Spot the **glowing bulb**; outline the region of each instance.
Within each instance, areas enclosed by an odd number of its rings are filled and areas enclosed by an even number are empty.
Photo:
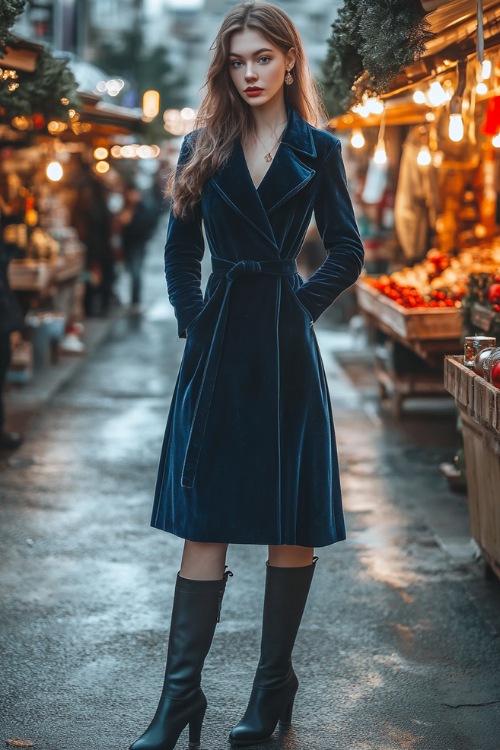
[[[63,168],[59,162],[54,161],[49,163],[46,169],[46,176],[52,181],[56,182],[60,180],[63,176]]]
[[[413,95],[413,99],[416,104],[425,104],[426,98],[424,92],[420,90],[416,90]]]
[[[379,165],[384,165],[387,161],[387,156],[384,142],[380,141],[377,145],[373,158],[375,163]]]
[[[368,117],[370,113],[370,111],[366,105],[361,104],[353,107],[352,110],[355,113],[364,118]]]
[[[154,90],[147,90],[143,95],[142,105],[143,109],[143,114],[144,118],[150,121],[154,119],[158,115],[160,108],[160,95],[158,91]]]
[[[359,129],[354,129],[352,133],[351,141],[350,142],[353,147],[357,149],[363,148],[365,144],[365,139],[361,130]]]
[[[477,94],[481,95],[485,95],[488,91],[488,87],[484,81],[482,81],[477,84],[476,89]]]
[[[378,98],[374,97],[369,97],[366,101],[366,106],[369,112],[375,114],[381,114],[384,110],[384,105]]]
[[[482,79],[485,80],[489,79],[491,75],[492,69],[492,65],[490,60],[485,59],[482,64],[481,75]]]
[[[423,145],[420,149],[417,156],[417,163],[421,166],[426,166],[430,165],[432,160],[430,152],[428,146]]]
[[[461,114],[451,114],[449,120],[449,127],[448,134],[450,139],[454,142],[459,142],[463,139],[464,135],[464,125],[463,120]]]
[[[497,134],[497,135],[493,137],[492,141],[492,145],[496,148],[500,148],[500,133]]]
[[[108,157],[109,153],[107,148],[103,147],[99,147],[94,150],[94,151],[93,155],[95,159],[100,161],[105,159]]]
[[[110,167],[109,163],[105,161],[98,161],[95,165],[95,171],[99,173],[100,174],[105,174],[109,171]]]
[[[438,81],[432,81],[428,93],[428,98],[432,106],[436,107],[440,106],[447,100],[447,96],[440,82]]]
[[[188,107],[186,107],[181,110],[180,114],[182,119],[187,120],[191,120],[195,118],[196,117],[196,113],[193,108]]]

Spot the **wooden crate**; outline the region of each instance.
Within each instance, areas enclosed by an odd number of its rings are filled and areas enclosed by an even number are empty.
[[[355,286],[358,304],[361,310],[375,317],[401,338],[409,340],[452,339],[460,339],[462,332],[462,315],[459,308],[418,308],[408,309],[402,307],[383,294],[366,283],[363,279],[359,279]]]
[[[480,547],[490,568],[500,577],[500,391],[468,368],[463,365],[463,357],[445,357],[445,384],[448,391],[454,396],[459,407],[462,420],[471,534]]]
[[[52,266],[46,262],[20,259],[13,259],[9,265],[8,273],[9,277],[9,283],[12,289],[23,291],[37,291],[44,290],[52,280],[53,270]]]

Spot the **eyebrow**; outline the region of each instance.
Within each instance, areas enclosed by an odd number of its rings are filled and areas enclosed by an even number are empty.
[[[272,52],[274,51],[268,48],[262,48],[253,53],[252,52],[252,56],[256,56],[264,52]],[[237,54],[239,53],[230,52],[229,55],[231,57],[241,57],[244,55]]]

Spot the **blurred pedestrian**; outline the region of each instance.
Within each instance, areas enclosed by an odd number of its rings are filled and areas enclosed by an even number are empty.
[[[4,398],[4,388],[11,357],[12,342],[20,336],[20,332],[24,327],[24,321],[14,293],[10,287],[8,277],[8,267],[13,254],[12,248],[3,241],[3,230],[7,224],[21,220],[21,206],[7,201],[0,192],[0,449],[16,449],[22,442],[22,437],[19,433],[7,431],[5,427],[6,420]]]
[[[94,176],[88,167],[82,161],[80,180],[78,187],[78,196],[73,209],[72,223],[76,228],[80,239],[86,247],[86,279],[84,305],[86,316],[106,316],[111,307],[114,278],[114,258],[111,239],[112,225],[112,215],[107,202],[107,191],[101,180]]]
[[[122,249],[125,266],[130,276],[131,287],[130,298],[131,312],[140,312],[142,300],[142,283],[143,269],[146,252],[146,244],[153,234],[156,227],[159,215],[159,206],[150,204],[143,196],[139,188],[130,183],[125,190],[125,204],[120,219],[122,226]]]
[[[153,508],[152,525],[185,539],[181,568],[176,583],[164,685],[152,724],[130,750],[172,750],[187,724],[191,747],[198,747],[207,702],[200,685],[202,667],[213,638],[229,571],[224,572],[228,543],[269,545],[260,657],[246,713],[230,735],[232,745],[258,744],[270,739],[279,721],[290,723],[298,682],[290,660],[316,564],[313,547],[329,545],[345,538],[338,465],[328,388],[312,325],[341,292],[355,282],[362,268],[363,249],[348,193],[338,138],[315,128],[323,114],[296,28],[286,13],[277,6],[251,2],[231,8],[217,36],[196,130],[185,139],[178,162],[165,253],[165,266],[169,297],[177,318],[179,336],[187,339],[168,419]],[[295,260],[313,211],[328,257],[305,284],[296,271]],[[203,250],[203,224],[212,257],[212,272],[203,298],[200,286]]]

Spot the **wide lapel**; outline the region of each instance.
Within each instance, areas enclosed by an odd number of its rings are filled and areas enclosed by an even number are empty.
[[[259,187],[259,197],[268,215],[281,206],[307,184],[316,174],[315,170],[306,163],[315,158],[317,154],[310,126],[294,110],[289,109],[288,123],[282,137],[281,142],[270,168],[263,179]]]
[[[228,162],[212,179],[212,184],[228,205],[244,219],[267,240],[272,244],[275,252],[277,248],[276,242],[272,228],[259,196],[250,176],[245,159],[241,143],[237,141]]]

